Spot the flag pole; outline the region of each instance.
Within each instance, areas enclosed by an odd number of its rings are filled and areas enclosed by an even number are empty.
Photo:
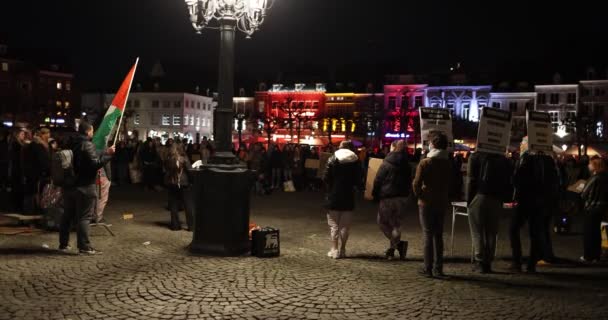
[[[138,65],[139,57],[137,57],[133,71],[133,73],[126,96],[124,109],[122,110],[118,125],[114,139],[112,146],[114,146],[115,145],[119,135],[121,128],[122,121],[126,110],[126,101],[128,101],[128,96],[129,96],[132,84],[136,71]]]

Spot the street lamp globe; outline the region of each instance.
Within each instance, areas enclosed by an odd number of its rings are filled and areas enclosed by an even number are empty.
[[[219,22],[223,19],[228,19],[237,21],[236,27],[245,34],[249,39],[253,33],[258,30],[263,23],[267,12],[273,4],[274,0],[185,0],[187,6],[190,14],[190,19],[195,30],[199,33],[206,28],[218,28],[211,25],[214,19]]]

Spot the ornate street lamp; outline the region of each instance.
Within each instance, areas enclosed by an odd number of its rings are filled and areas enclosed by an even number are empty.
[[[220,30],[219,72],[218,89],[218,104],[215,114],[214,138],[216,151],[210,160],[209,165],[193,172],[195,177],[193,195],[196,213],[194,236],[190,248],[192,252],[226,255],[239,255],[247,251],[249,246],[248,235],[250,192],[253,180],[252,175],[232,152],[232,135],[234,84],[234,51],[235,33],[237,29],[245,33],[247,39],[260,28],[274,0],[185,0],[193,27],[199,33],[206,28]]]

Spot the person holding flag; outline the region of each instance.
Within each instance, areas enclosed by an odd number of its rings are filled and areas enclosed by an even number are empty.
[[[138,61],[137,59],[115,96],[103,119],[98,131],[94,134],[93,126],[84,121],[80,123],[77,136],[71,148],[72,154],[72,170],[68,170],[69,174],[73,175],[73,183],[64,186],[64,215],[60,224],[59,251],[66,252],[71,249],[69,245],[69,236],[72,220],[77,220],[77,245],[80,254],[93,255],[102,253],[91,246],[89,239],[90,222],[95,218],[97,205],[100,201],[100,191],[97,185],[100,175],[100,170],[109,163],[115,151],[114,146],[119,133],[126,104]],[[117,119],[119,124],[110,147],[106,147]]]

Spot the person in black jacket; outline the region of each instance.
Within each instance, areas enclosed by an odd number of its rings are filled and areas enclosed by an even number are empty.
[[[380,201],[377,219],[379,227],[390,242],[390,246],[385,255],[389,260],[393,260],[395,249],[399,252],[401,261],[405,259],[407,242],[401,240],[401,220],[405,211],[408,197],[411,189],[411,168],[408,161],[408,156],[405,150],[405,144],[403,140],[397,140],[392,143],[391,148],[391,152],[387,155],[379,169],[374,181],[372,194],[375,201]]]
[[[509,200],[512,195],[511,178],[511,165],[509,161],[504,155],[481,152],[476,152],[470,158],[468,164],[468,182],[466,186],[466,194],[468,207],[470,230],[474,248],[474,270],[483,273],[490,273],[492,264],[495,254],[499,215],[503,206],[503,201]]]
[[[73,166],[75,178],[74,184],[69,186],[64,186],[64,214],[60,225],[59,248],[60,252],[69,250],[69,235],[71,224],[75,219],[77,224],[76,230],[77,232],[77,246],[81,254],[99,254],[100,252],[92,247],[89,240],[89,236],[90,222],[94,214],[97,196],[97,191],[96,182],[99,170],[109,162],[115,150],[113,146],[108,148],[103,154],[99,154],[91,140],[93,136],[93,127],[89,124],[85,122],[81,122],[78,129],[79,136],[75,137],[74,142],[71,148],[73,155]]]
[[[559,177],[555,163],[551,157],[542,153],[534,154],[529,154],[527,136],[521,142],[521,155],[515,170],[513,181],[515,190],[514,199],[517,204],[517,210],[513,213],[510,228],[510,237],[513,256],[512,264],[510,268],[511,272],[521,272],[522,254],[520,235],[520,228],[528,221],[530,244],[530,251],[526,271],[530,273],[536,273],[536,263],[543,258],[543,253],[549,251],[546,247],[548,235],[545,221],[558,197],[559,193]]]
[[[323,180],[327,187],[327,201],[326,208],[329,210],[327,216],[332,245],[327,255],[333,259],[346,257],[345,249],[349,234],[350,225],[352,220],[352,212],[355,206],[355,188],[361,185],[361,166],[358,157],[352,150],[354,147],[350,141],[342,141],[340,147],[329,159],[324,173]]]
[[[37,214],[39,210],[36,199],[40,194],[45,184],[49,182],[51,162],[51,152],[48,143],[50,136],[50,130],[47,128],[39,128],[35,130],[32,142],[23,148],[22,153],[23,162],[22,166],[25,179],[24,194],[25,194],[24,207],[25,214]]]
[[[583,202],[584,212],[584,254],[580,258],[580,262],[590,262],[599,261],[601,254],[601,222],[604,215],[608,210],[608,167],[604,159],[599,158],[595,158],[590,161],[588,168],[592,176],[586,184],[581,194],[581,198]]]

